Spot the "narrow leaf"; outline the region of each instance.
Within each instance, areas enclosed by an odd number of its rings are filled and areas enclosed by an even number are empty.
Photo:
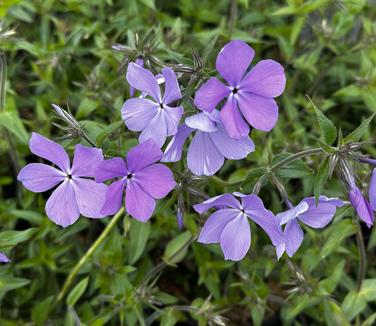
[[[78,301],[85,291],[87,287],[89,279],[90,278],[86,277],[77,284],[72,290],[69,294],[67,298],[66,303],[70,306],[74,306],[77,301]]]
[[[360,140],[368,130],[368,128],[371,122],[374,118],[376,114],[376,113],[374,113],[369,117],[358,127],[352,132],[344,138],[344,143],[346,144],[351,142],[355,142]]]

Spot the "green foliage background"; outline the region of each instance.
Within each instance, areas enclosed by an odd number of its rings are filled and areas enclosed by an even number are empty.
[[[320,130],[313,107],[304,95],[309,95],[317,106],[346,135],[357,127],[376,110],[376,2],[372,0],[291,0],[287,1],[249,0],[141,0],[1,0],[0,18],[3,22],[2,33],[15,29],[16,34],[9,37],[1,33],[0,45],[7,62],[6,101],[0,116],[0,249],[10,255],[13,263],[0,266],[0,325],[7,325],[184,325],[290,325],[373,325],[376,319],[376,232],[362,227],[367,251],[366,278],[360,289],[356,288],[359,258],[355,234],[360,226],[349,207],[339,209],[333,222],[324,230],[305,229],[305,237],[302,247],[292,259],[276,260],[274,249],[259,229],[252,227],[252,248],[246,259],[239,263],[224,261],[218,246],[204,246],[190,241],[204,220],[190,210],[185,213],[186,231],[179,231],[176,224],[176,193],[160,202],[155,216],[145,225],[126,217],[121,220],[80,271],[66,297],[56,304],[55,299],[69,273],[98,237],[110,219],[92,220],[81,218],[72,226],[62,230],[45,216],[44,207],[48,194],[34,194],[23,189],[15,178],[20,167],[37,160],[28,150],[28,139],[32,130],[54,139],[64,134],[53,125],[52,103],[70,107],[78,120],[84,124],[89,136],[108,153],[123,153],[136,143],[136,134],[127,131],[120,121],[120,107],[129,94],[124,74],[124,54],[110,49],[114,43],[131,45],[135,31],[142,39],[153,27],[156,31],[158,48],[152,54],[166,64],[181,63],[192,67],[191,48],[209,55],[202,79],[213,73],[216,54],[228,40],[236,38],[248,42],[256,51],[256,60],[271,58],[285,65],[288,83],[284,95],[279,98],[280,119],[272,133],[252,132],[257,151],[244,161],[226,162],[216,178],[207,178],[192,187],[211,196],[236,189],[230,183],[247,180],[243,190],[250,191],[253,178],[263,168],[291,153],[317,146]],[[285,167],[278,175],[296,205],[302,197],[313,195],[313,185],[322,157],[313,156]],[[274,184],[267,183],[260,192],[267,206],[276,213],[284,208]],[[347,198],[343,184],[334,176],[323,188],[322,193]],[[366,191],[370,168],[358,167],[359,180]],[[366,152],[376,157],[376,147],[367,144]],[[80,140],[62,142],[70,150]],[[374,136],[372,124],[366,131],[365,138]],[[192,204],[201,200],[190,195]],[[194,110],[188,100],[185,109]]]

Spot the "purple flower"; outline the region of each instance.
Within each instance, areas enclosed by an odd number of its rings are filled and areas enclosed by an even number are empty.
[[[142,131],[139,137],[139,141],[143,142],[149,139],[153,139],[158,146],[162,147],[167,137],[176,134],[179,123],[184,111],[182,107],[173,107],[171,105],[182,97],[176,76],[170,68],[164,68],[162,71],[165,83],[165,91],[162,98],[161,91],[156,77],[149,71],[134,63],[129,63],[126,79],[131,86],[143,92],[153,99],[141,98],[133,98],[126,101],[121,110],[123,119],[128,129],[135,131]]]
[[[202,243],[219,243],[224,254],[226,260],[232,260],[237,261],[243,259],[250,247],[251,241],[251,232],[248,217],[263,229],[268,235],[275,247],[284,242],[282,232],[277,220],[273,213],[265,208],[261,199],[257,196],[253,194],[249,195],[245,195],[238,193],[233,194],[226,194],[214,197],[194,206],[194,209],[201,214],[214,206],[218,208],[207,220],[199,236],[198,241]],[[241,198],[241,202],[233,196],[235,195]]]
[[[349,193],[349,199],[352,206],[353,206],[361,220],[365,222],[369,229],[373,225],[374,217],[373,206],[375,203],[376,197],[376,193],[375,184],[376,180],[375,171],[372,175],[370,187],[369,192],[370,199],[373,204],[372,206],[368,201],[362,194],[359,188],[355,184],[352,184]]]
[[[195,105],[202,110],[209,112],[213,111],[217,104],[225,98],[227,98],[220,112],[220,118],[223,123],[226,130],[231,137],[238,139],[247,135],[250,129],[244,118],[253,128],[265,131],[270,131],[274,126],[278,118],[278,107],[274,98],[282,94],[284,90],[286,80],[283,67],[278,63],[272,60],[262,60],[258,63],[247,73],[247,70],[253,59],[255,53],[253,49],[244,42],[239,40],[233,40],[225,45],[218,55],[216,62],[216,69],[226,81],[229,85],[225,85],[215,77],[210,78],[196,93],[194,101]]]
[[[142,57],[137,57],[135,61],[135,65],[136,64],[141,67],[144,67],[144,61]],[[130,97],[134,97],[135,90],[134,87],[130,86]]]
[[[11,261],[5,253],[1,252],[0,253],[0,263],[7,263],[11,262]]]
[[[155,207],[155,199],[160,199],[165,197],[176,185],[171,171],[164,164],[154,164],[161,159],[163,154],[154,141],[150,139],[134,147],[129,151],[126,160],[118,157],[102,161],[98,166],[95,173],[96,182],[102,182],[110,179],[119,178],[109,186],[105,203],[101,211],[102,214],[111,215],[115,214],[122,207],[124,188],[126,193],[125,200],[125,204],[127,212],[136,219],[145,222],[151,217]]]
[[[298,221],[307,225],[313,228],[323,228],[330,223],[333,218],[336,211],[336,207],[343,207],[343,202],[337,198],[329,198],[325,196],[320,196],[316,207],[315,197],[304,198],[297,206],[293,207],[286,211],[276,215],[280,225],[286,224],[284,231],[285,244],[279,247],[277,254],[279,258],[285,250],[291,258],[301,245],[304,235]]]
[[[80,214],[90,218],[100,218],[105,216],[99,213],[105,201],[107,186],[103,184],[99,184],[92,180],[86,178],[92,177],[96,166],[103,159],[102,150],[95,148],[89,148],[79,144],[75,146],[73,162],[71,167],[69,158],[66,152],[62,146],[36,133],[33,133],[30,142],[30,149],[32,153],[55,164],[57,168],[41,163],[32,163],[25,166],[20,172],[17,178],[29,190],[37,193],[46,191],[60,184],[53,192],[47,201],[45,209],[48,217],[55,223],[64,227],[71,225],[79,218]]]
[[[220,169],[224,162],[225,158],[232,160],[237,160],[244,159],[250,153],[254,151],[254,144],[251,139],[247,136],[237,139],[230,138],[219,119],[219,114],[217,110],[214,110],[210,113],[202,112],[186,118],[185,123],[180,126],[177,133],[172,139],[166,148],[164,156],[162,161],[169,162],[175,162],[180,160],[184,144],[189,135],[195,131],[195,134],[188,150],[187,160],[190,171],[197,175],[205,175],[209,176],[214,174]]]

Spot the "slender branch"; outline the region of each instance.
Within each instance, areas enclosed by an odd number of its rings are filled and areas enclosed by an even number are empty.
[[[230,6],[230,11],[229,15],[228,24],[229,37],[230,39],[232,35],[235,27],[236,25],[237,15],[238,9],[237,4],[237,0],[232,0]]]
[[[356,286],[357,284],[357,291],[360,291],[366,272],[366,251],[364,243],[363,235],[361,230],[361,226],[359,224],[358,229],[358,230],[356,234],[357,245],[359,253],[359,265],[357,281]]]

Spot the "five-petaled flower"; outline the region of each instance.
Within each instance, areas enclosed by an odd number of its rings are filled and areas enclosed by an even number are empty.
[[[250,227],[248,219],[249,218],[263,229],[267,234],[271,240],[274,246],[280,246],[284,241],[282,231],[274,214],[265,208],[261,199],[256,194],[244,195],[239,193],[227,194],[217,196],[209,199],[200,204],[195,205],[194,209],[201,214],[214,206],[218,208],[207,220],[199,236],[198,241],[202,243],[219,243],[224,254],[226,260],[232,260],[237,261],[243,259],[250,247],[251,243],[251,236]],[[241,201],[234,197],[240,197]]]
[[[127,128],[133,131],[141,131],[138,141],[143,142],[149,139],[153,139],[158,146],[162,147],[167,137],[176,134],[179,122],[184,112],[183,108],[179,106],[175,107],[171,106],[182,97],[175,73],[169,68],[162,69],[162,73],[164,78],[165,90],[162,98],[161,91],[157,79],[149,70],[145,69],[134,63],[129,63],[126,78],[130,85],[136,89],[142,91],[153,99],[143,98],[133,98],[126,101],[123,106],[121,111],[123,119]]]
[[[292,257],[297,250],[298,250],[302,243],[304,235],[298,221],[313,228],[324,228],[333,218],[336,211],[336,207],[343,207],[343,202],[337,198],[329,198],[325,196],[320,196],[316,206],[316,201],[314,197],[309,197],[302,200],[297,206],[293,207],[286,211],[278,214],[276,216],[281,226],[286,224],[284,231],[285,243],[277,248],[277,256],[280,257],[285,250],[289,257]]]
[[[62,146],[36,133],[33,133],[30,142],[30,149],[32,153],[55,164],[57,168],[41,163],[32,163],[25,166],[20,172],[17,178],[29,190],[37,193],[47,191],[60,184],[53,192],[49,199],[47,200],[45,208],[47,216],[54,222],[63,227],[71,225],[79,218],[80,214],[90,218],[101,218],[105,216],[100,212],[106,197],[107,186],[103,184],[99,184],[88,178],[94,176],[94,170],[96,166],[103,158],[101,149],[91,148],[78,144],[75,147],[73,162],[71,166],[68,155]]]
[[[150,139],[130,149],[125,160],[123,158],[117,157],[103,161],[96,167],[95,178],[97,182],[102,182],[111,179],[118,179],[109,186],[105,203],[101,211],[102,214],[111,215],[115,214],[122,207],[124,188],[125,190],[125,203],[126,211],[133,217],[143,222],[147,221],[152,215],[155,208],[155,199],[160,199],[165,197],[176,185],[171,170],[162,164],[155,164],[162,158],[163,153],[153,140]]]
[[[216,64],[216,69],[229,85],[225,85],[215,77],[211,78],[196,92],[194,102],[196,106],[202,110],[209,112],[213,111],[218,104],[225,98],[227,98],[220,112],[220,118],[223,123],[225,128],[230,136],[237,139],[246,136],[249,132],[249,127],[244,118],[253,128],[264,131],[270,131],[274,126],[278,118],[278,107],[274,98],[280,96],[284,90],[286,81],[283,67],[275,61],[271,60],[262,60],[255,65],[248,73],[247,70],[254,57],[255,51],[244,42],[239,40],[233,40],[224,46],[217,57]]]

